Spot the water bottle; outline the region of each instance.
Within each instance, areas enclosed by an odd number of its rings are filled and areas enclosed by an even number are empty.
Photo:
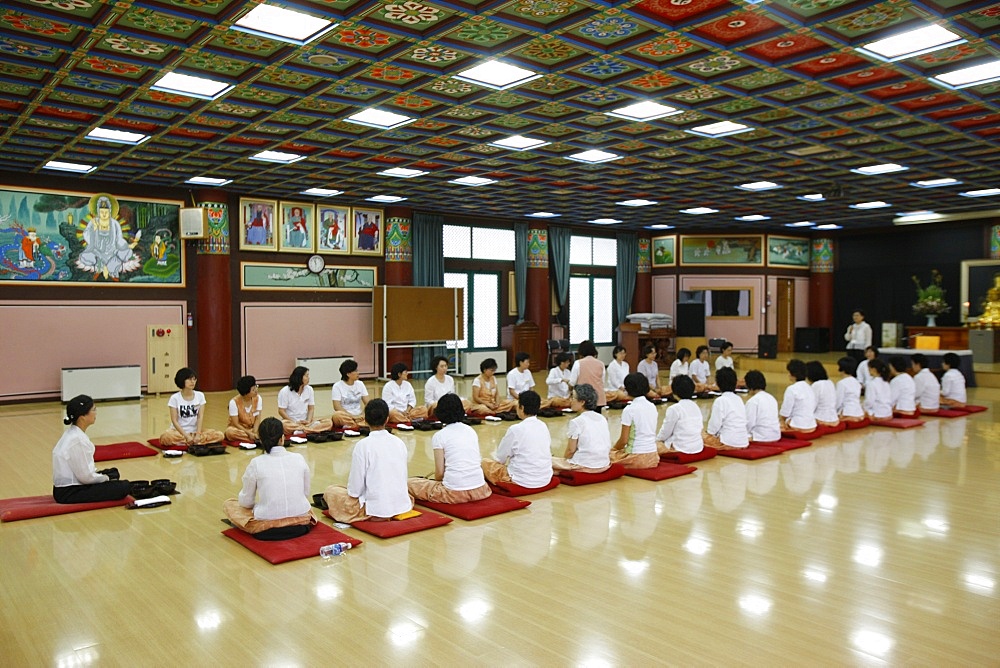
[[[326,559],[341,555],[345,551],[350,549],[354,546],[348,542],[340,542],[338,543],[322,546],[319,551],[320,556]]]

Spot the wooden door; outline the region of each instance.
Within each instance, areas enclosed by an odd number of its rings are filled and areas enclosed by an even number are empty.
[[[777,348],[779,353],[785,353],[794,351],[795,317],[795,302],[794,281],[790,279],[778,278],[777,283],[777,306],[776,317],[777,327],[776,331],[777,337]]]

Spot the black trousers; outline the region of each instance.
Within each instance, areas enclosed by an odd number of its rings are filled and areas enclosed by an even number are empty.
[[[129,494],[129,481],[118,480],[86,485],[78,485],[59,487],[53,487],[53,496],[56,502],[64,504],[87,503],[116,500],[122,499]]]
[[[865,359],[864,350],[858,349],[846,349],[846,355],[859,362],[864,359]]]

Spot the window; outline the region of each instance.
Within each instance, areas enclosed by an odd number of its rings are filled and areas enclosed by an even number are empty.
[[[596,343],[608,343],[613,341],[613,318],[614,300],[613,279],[609,278],[589,276],[571,276],[569,290],[569,336],[571,344],[577,344],[586,339],[590,339]]]
[[[515,257],[515,234],[513,230],[482,227],[443,225],[443,250],[445,258],[491,260],[514,262]]]
[[[573,235],[571,239],[570,252],[570,265],[577,265],[604,266],[613,267],[617,265],[617,240],[612,238],[577,236]]]
[[[444,287],[459,287],[464,289],[465,339],[455,342],[450,340],[447,346],[462,349],[472,349],[495,348],[499,346],[499,273],[459,272],[445,272],[444,279]]]

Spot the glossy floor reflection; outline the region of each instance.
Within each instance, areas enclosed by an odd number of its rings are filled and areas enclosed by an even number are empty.
[[[952,420],[931,418],[916,430],[869,429],[824,437],[810,447],[756,462],[722,458],[698,463],[696,474],[657,483],[631,478],[580,488],[563,487],[535,496],[527,510],[383,541],[360,533],[364,545],[329,563],[313,558],[274,567],[220,535],[221,502],[238,491],[243,470],[255,453],[238,451],[212,458],[150,458],[115,461],[124,477],[176,479],[180,493],[169,507],[139,511],[107,510],[2,524],[3,565],[0,640],[5,665],[217,664],[222,665],[408,664],[601,665],[792,665],[996,665],[1000,650],[1000,389],[976,388],[970,400],[990,406],[990,412]],[[0,473],[0,498],[50,492],[51,449],[61,432],[61,406],[55,403],[0,407],[0,442],[7,464]],[[89,433],[97,444],[154,437],[167,426],[165,396],[132,403],[99,403],[97,423]],[[314,492],[347,478],[352,441],[297,447],[312,467]],[[434,470],[429,433],[400,433],[408,448],[412,475]],[[230,393],[211,393],[207,426],[222,427]],[[507,424],[477,426],[483,455],[491,453]],[[566,417],[548,420],[556,454],[564,448]],[[274,414],[277,387],[264,390],[265,414]],[[611,430],[617,435],[620,413],[610,413]],[[330,388],[316,388],[323,406]],[[778,394],[782,378],[768,376]]]

